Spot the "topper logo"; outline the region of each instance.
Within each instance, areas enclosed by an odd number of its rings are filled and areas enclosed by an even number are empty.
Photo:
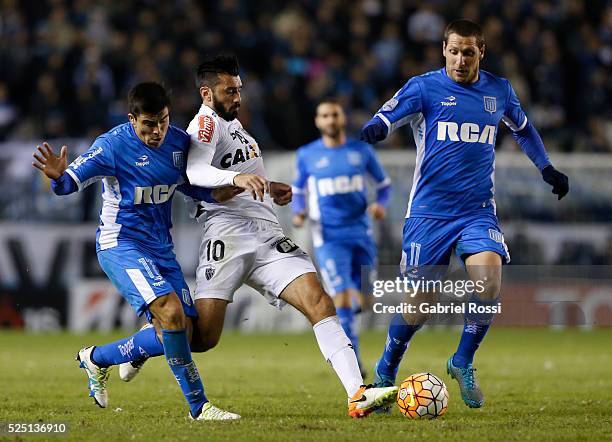
[[[451,141],[461,141],[469,143],[474,143],[478,142],[493,145],[495,136],[495,127],[491,125],[487,125],[481,130],[478,124],[468,122],[461,124],[461,126],[454,122],[438,122],[437,140],[442,141],[450,140]]]
[[[167,202],[173,194],[177,186],[176,183],[170,186],[161,184],[161,185],[142,187],[135,187],[134,200],[134,204],[159,204]]]

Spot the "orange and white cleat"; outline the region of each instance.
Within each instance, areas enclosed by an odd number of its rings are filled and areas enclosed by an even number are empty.
[[[349,399],[348,404],[348,413],[350,417],[357,418],[361,418],[366,417],[373,412],[379,409],[387,407],[395,402],[398,390],[398,386],[382,387],[375,387],[372,385],[362,385],[352,398]]]

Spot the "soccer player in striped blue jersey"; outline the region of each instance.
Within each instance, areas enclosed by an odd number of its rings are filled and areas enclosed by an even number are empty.
[[[484,283],[483,289],[470,295],[469,303],[484,309],[497,305],[500,292],[502,261],[510,261],[496,214],[494,196],[494,148],[499,122],[504,122],[522,149],[541,173],[544,181],[553,186],[552,192],[560,199],[569,191],[568,178],[553,167],[539,135],[527,118],[509,81],[479,68],[485,52],[484,37],[480,26],[467,20],[458,20],[449,24],[444,32],[443,53],[446,60],[444,68],[411,78],[375,115],[362,129],[362,139],[371,143],[381,141],[400,126],[411,124],[417,148],[416,168],[403,233],[402,267],[407,277],[417,277],[425,271],[422,266],[447,266],[453,250],[464,261],[470,279]],[[476,409],[484,404],[484,396],[474,376],[473,358],[493,319],[493,314],[466,313],[464,327],[457,351],[447,360],[447,371],[459,384],[464,403]],[[427,319],[427,313],[418,313],[404,316],[398,314],[392,319],[384,352],[375,367],[375,383],[379,385],[393,384],[403,355],[413,335]],[[421,292],[417,299],[426,300]]]
[[[353,306],[361,302],[363,293],[368,291],[370,279],[376,264],[376,246],[373,239],[368,213],[376,220],[383,219],[390,192],[390,182],[370,145],[358,140],[348,139],[346,133],[346,116],[340,104],[335,99],[326,99],[319,103],[316,110],[315,123],[321,134],[320,138],[297,149],[296,175],[293,185],[293,224],[300,228],[308,215],[312,232],[315,256],[327,289],[333,297],[339,319],[356,352],[362,370]],[[366,177],[372,178],[376,184],[376,202],[367,203]],[[366,270],[363,280],[367,282],[368,287],[362,287],[362,269]],[[308,194],[308,208],[305,202]]]
[[[78,352],[77,358],[88,377],[91,395],[98,406],[105,408],[108,402],[106,383],[112,366],[128,361],[138,352],[164,353],[190,407],[190,416],[195,419],[235,419],[241,416],[215,408],[207,399],[197,368],[192,360],[188,337],[191,332],[191,319],[198,316],[174,253],[170,232],[172,200],[175,190],[200,200],[211,200],[212,191],[189,185],[186,179],[186,156],[192,140],[186,132],[169,124],[169,98],[164,88],[156,83],[141,83],[132,88],[128,96],[129,122],[118,126],[97,138],[89,150],[67,165],[67,147],[63,146],[58,157],[47,142],[38,148],[33,165],[49,177],[55,194],[64,195],[79,191],[98,180],[103,182],[103,202],[96,239],[96,250],[101,267],[139,316],[144,314],[152,323],[154,319],[161,329],[159,339],[153,328],[145,329],[130,338],[108,345],[87,347]],[[250,190],[257,188],[262,198],[266,184],[264,179],[255,175],[224,171],[208,166],[203,181],[210,188],[228,185],[234,185]]]

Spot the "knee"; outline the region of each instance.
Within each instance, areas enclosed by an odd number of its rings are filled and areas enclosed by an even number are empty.
[[[482,280],[477,283],[476,288],[473,293],[482,300],[491,300],[496,299],[499,297],[501,289],[501,276],[497,274],[487,274]]]
[[[162,329],[171,330],[180,330],[186,328],[186,318],[180,301],[175,302],[169,294],[164,301],[156,309],[155,314],[159,322]],[[176,298],[175,294],[174,298]]]
[[[429,314],[421,312],[417,307],[416,312],[412,313],[402,312],[402,316],[405,323],[410,326],[421,326],[425,324],[429,318]]]

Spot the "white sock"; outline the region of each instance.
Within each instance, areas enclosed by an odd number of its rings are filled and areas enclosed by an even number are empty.
[[[363,383],[363,379],[360,373],[356,355],[349,340],[341,326],[338,317],[335,315],[326,318],[315,324],[313,328],[318,344],[323,355],[327,362],[330,363],[343,385],[349,398],[355,394]]]

